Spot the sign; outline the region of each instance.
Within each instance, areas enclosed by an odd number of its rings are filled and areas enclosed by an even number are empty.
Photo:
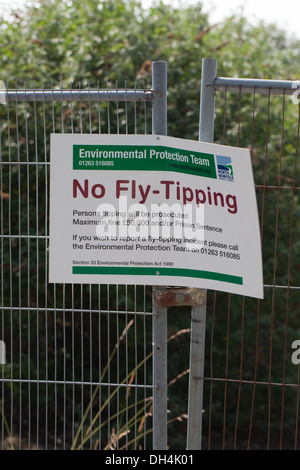
[[[135,135],[51,134],[50,189],[50,242],[49,281],[55,283],[90,283],[185,286],[224,291],[263,299],[262,263],[259,225],[250,154],[250,150],[161,136]]]

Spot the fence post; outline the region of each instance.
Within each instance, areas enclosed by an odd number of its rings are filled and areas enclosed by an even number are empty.
[[[155,301],[153,292],[153,299],[152,303],[153,307],[153,382],[154,386],[153,393],[153,450],[163,450],[167,449],[167,308],[159,308]],[[152,134],[161,135],[167,135],[167,63],[163,61],[152,62],[152,88],[154,91],[154,98],[152,108]]]
[[[192,307],[191,316],[190,357],[189,387],[188,408],[187,450],[201,450],[202,425],[203,392],[204,370],[205,342],[206,310],[206,299],[203,306]],[[200,102],[199,141],[213,142],[214,124],[214,114],[215,104],[214,91],[212,87],[207,87],[207,84],[212,84],[216,76],[217,61],[212,59],[202,59],[202,66],[201,93]],[[206,296],[206,290],[202,293]]]

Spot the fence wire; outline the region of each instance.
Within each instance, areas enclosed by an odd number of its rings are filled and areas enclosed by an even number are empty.
[[[121,91],[115,83],[103,90],[71,86],[67,88],[36,88],[18,84],[6,92],[7,105],[1,105],[0,142],[1,151],[0,180],[0,241],[1,289],[0,293],[1,317],[1,339],[6,344],[6,365],[0,366],[0,437],[2,449],[69,449],[74,448],[113,449],[150,447],[152,394],[152,288],[121,285],[48,285],[49,173],[50,133],[133,133],[145,134],[151,131],[151,104],[149,100],[149,91],[136,85],[129,90],[126,83]]]
[[[253,90],[253,94],[243,94],[241,87],[238,93],[216,92],[215,143],[244,147],[251,149],[261,229],[264,277],[264,301],[219,293],[210,293],[208,301],[204,409],[204,447],[211,449],[299,449],[299,359],[293,360],[293,341],[300,339],[299,306],[299,241],[300,237],[299,206],[300,175],[298,162],[299,142],[299,108],[283,90],[282,96],[273,96],[270,89],[266,96],[262,96]]]

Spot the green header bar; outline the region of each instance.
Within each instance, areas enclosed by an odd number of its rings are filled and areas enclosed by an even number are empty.
[[[189,269],[169,268],[160,268],[128,267],[111,267],[91,266],[93,267],[85,266],[75,266],[71,269],[73,274],[100,275],[135,275],[158,276],[158,275],[171,276],[189,277],[203,279],[207,279],[225,282],[233,284],[243,285],[243,277],[225,274],[207,271]]]
[[[73,170],[115,170],[120,171],[124,170],[135,171],[170,171],[195,175],[217,179],[214,154],[202,153],[162,146],[149,146],[95,145],[73,145]]]

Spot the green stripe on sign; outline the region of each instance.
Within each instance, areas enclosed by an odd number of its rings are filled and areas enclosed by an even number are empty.
[[[162,268],[128,267],[109,267],[91,266],[93,267],[85,266],[75,266],[71,269],[73,274],[93,275],[135,275],[156,276],[160,275],[169,276],[190,277],[194,278],[214,280],[234,284],[243,285],[243,277],[232,275],[200,270],[172,268]]]
[[[162,146],[100,145],[81,145],[73,144],[73,170],[113,170],[120,171],[124,170],[131,171],[169,171],[207,177],[217,179],[214,156],[213,154],[191,151]]]

